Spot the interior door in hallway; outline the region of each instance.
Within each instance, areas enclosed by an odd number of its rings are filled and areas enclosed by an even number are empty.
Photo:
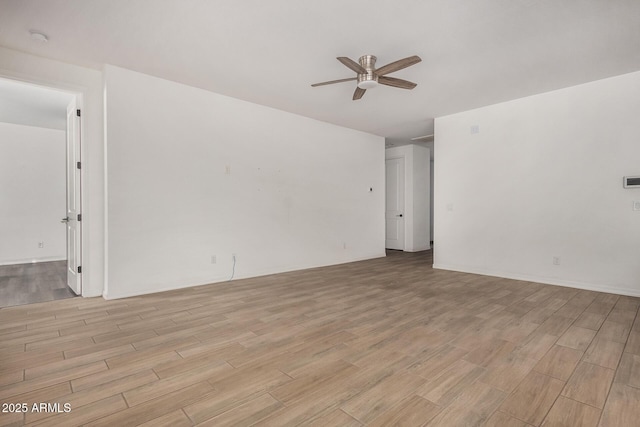
[[[61,221],[65,223],[67,230],[67,284],[76,295],[81,295],[81,206],[81,193],[80,136],[80,115],[75,98],[67,107],[67,145],[66,150],[67,162],[66,166],[67,172],[66,176],[67,188],[66,217]]]
[[[385,223],[386,235],[385,246],[389,249],[404,250],[405,246],[405,232],[404,209],[405,175],[404,177],[405,161],[404,157],[386,159],[386,166],[385,170],[386,176],[386,200]]]

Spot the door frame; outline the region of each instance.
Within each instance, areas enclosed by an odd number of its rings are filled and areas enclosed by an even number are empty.
[[[83,94],[86,88],[77,86],[68,85],[35,79],[31,76],[27,75],[9,73],[5,70],[0,69],[0,78],[6,80],[14,82],[63,92],[75,97],[76,108],[82,111],[84,104]],[[85,132],[82,114],[78,119],[80,143],[79,147],[81,167],[79,175],[80,185],[79,205],[80,212],[84,212],[84,188],[82,182],[86,173],[86,165],[84,151],[85,139]],[[80,233],[80,247],[79,251],[81,260],[85,259],[87,248],[83,231],[85,217],[82,221],[78,223],[78,230]],[[79,296],[85,296],[85,288],[82,278],[87,274],[87,268],[83,267],[80,277],[81,289]],[[68,180],[65,161],[65,179]],[[66,200],[65,202],[65,216],[66,214]],[[66,244],[68,250],[68,241]]]

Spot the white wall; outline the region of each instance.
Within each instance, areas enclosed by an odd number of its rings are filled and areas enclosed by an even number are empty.
[[[62,89],[79,96],[79,105],[82,110],[82,179],[82,203],[83,211],[82,238],[83,296],[97,296],[102,294],[104,281],[104,156],[103,133],[103,91],[102,72],[47,59],[0,47],[0,77],[7,78],[58,89]]]
[[[429,188],[430,196],[430,236],[431,240],[430,245],[433,241],[434,229],[434,161],[435,160],[431,159],[430,164],[430,190]]]
[[[400,157],[405,157],[405,210],[404,214],[405,232],[405,251],[412,252],[430,249],[430,182],[431,178],[430,165],[430,148],[413,144],[409,144],[385,149],[385,159]]]
[[[59,220],[65,216],[66,189],[65,184],[65,131],[13,124],[0,122],[0,237],[0,265],[45,261],[60,260],[66,259],[66,244],[65,227]],[[44,246],[39,249],[40,241]]]
[[[252,276],[384,256],[384,138],[343,128],[108,65],[105,70],[108,162],[108,285],[104,297],[114,298],[219,281],[229,280],[232,273],[232,253],[237,255],[235,278]],[[217,264],[211,264],[211,255],[217,255]]]
[[[512,278],[634,295],[640,295],[640,211],[632,211],[632,202],[640,199],[640,190],[623,189],[622,176],[640,174],[640,127],[640,72],[620,76],[436,119],[435,206],[435,267]],[[560,258],[560,265],[553,265],[553,256]],[[479,133],[471,133],[471,126],[478,126]]]
[[[431,202],[430,198],[431,188],[431,172],[430,149],[426,147],[418,145],[411,145],[413,152],[413,216],[414,220],[413,227],[413,247],[408,250],[417,251],[431,249],[430,217],[431,215],[430,210]]]

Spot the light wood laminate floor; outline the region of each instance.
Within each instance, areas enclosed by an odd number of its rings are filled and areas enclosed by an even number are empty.
[[[5,307],[43,302],[75,297],[76,296],[66,284],[67,261],[43,262],[0,266],[0,308]]]
[[[27,403],[28,413],[1,413],[0,425],[86,426],[222,426],[231,425],[396,426],[636,426],[640,417],[640,321],[636,318],[640,301],[630,297],[432,269],[430,252],[413,254],[392,252],[386,258],[210,285],[114,301],[77,298],[0,310],[0,403]],[[62,413],[32,411],[32,403],[59,403]],[[63,404],[69,404],[72,411],[65,413]]]

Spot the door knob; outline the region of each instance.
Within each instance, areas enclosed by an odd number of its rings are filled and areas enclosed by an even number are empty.
[[[400,215],[395,215],[398,217],[403,217],[403,214],[398,214]]]
[[[69,217],[66,217],[62,219],[61,222],[62,223],[68,223],[70,219]]]

